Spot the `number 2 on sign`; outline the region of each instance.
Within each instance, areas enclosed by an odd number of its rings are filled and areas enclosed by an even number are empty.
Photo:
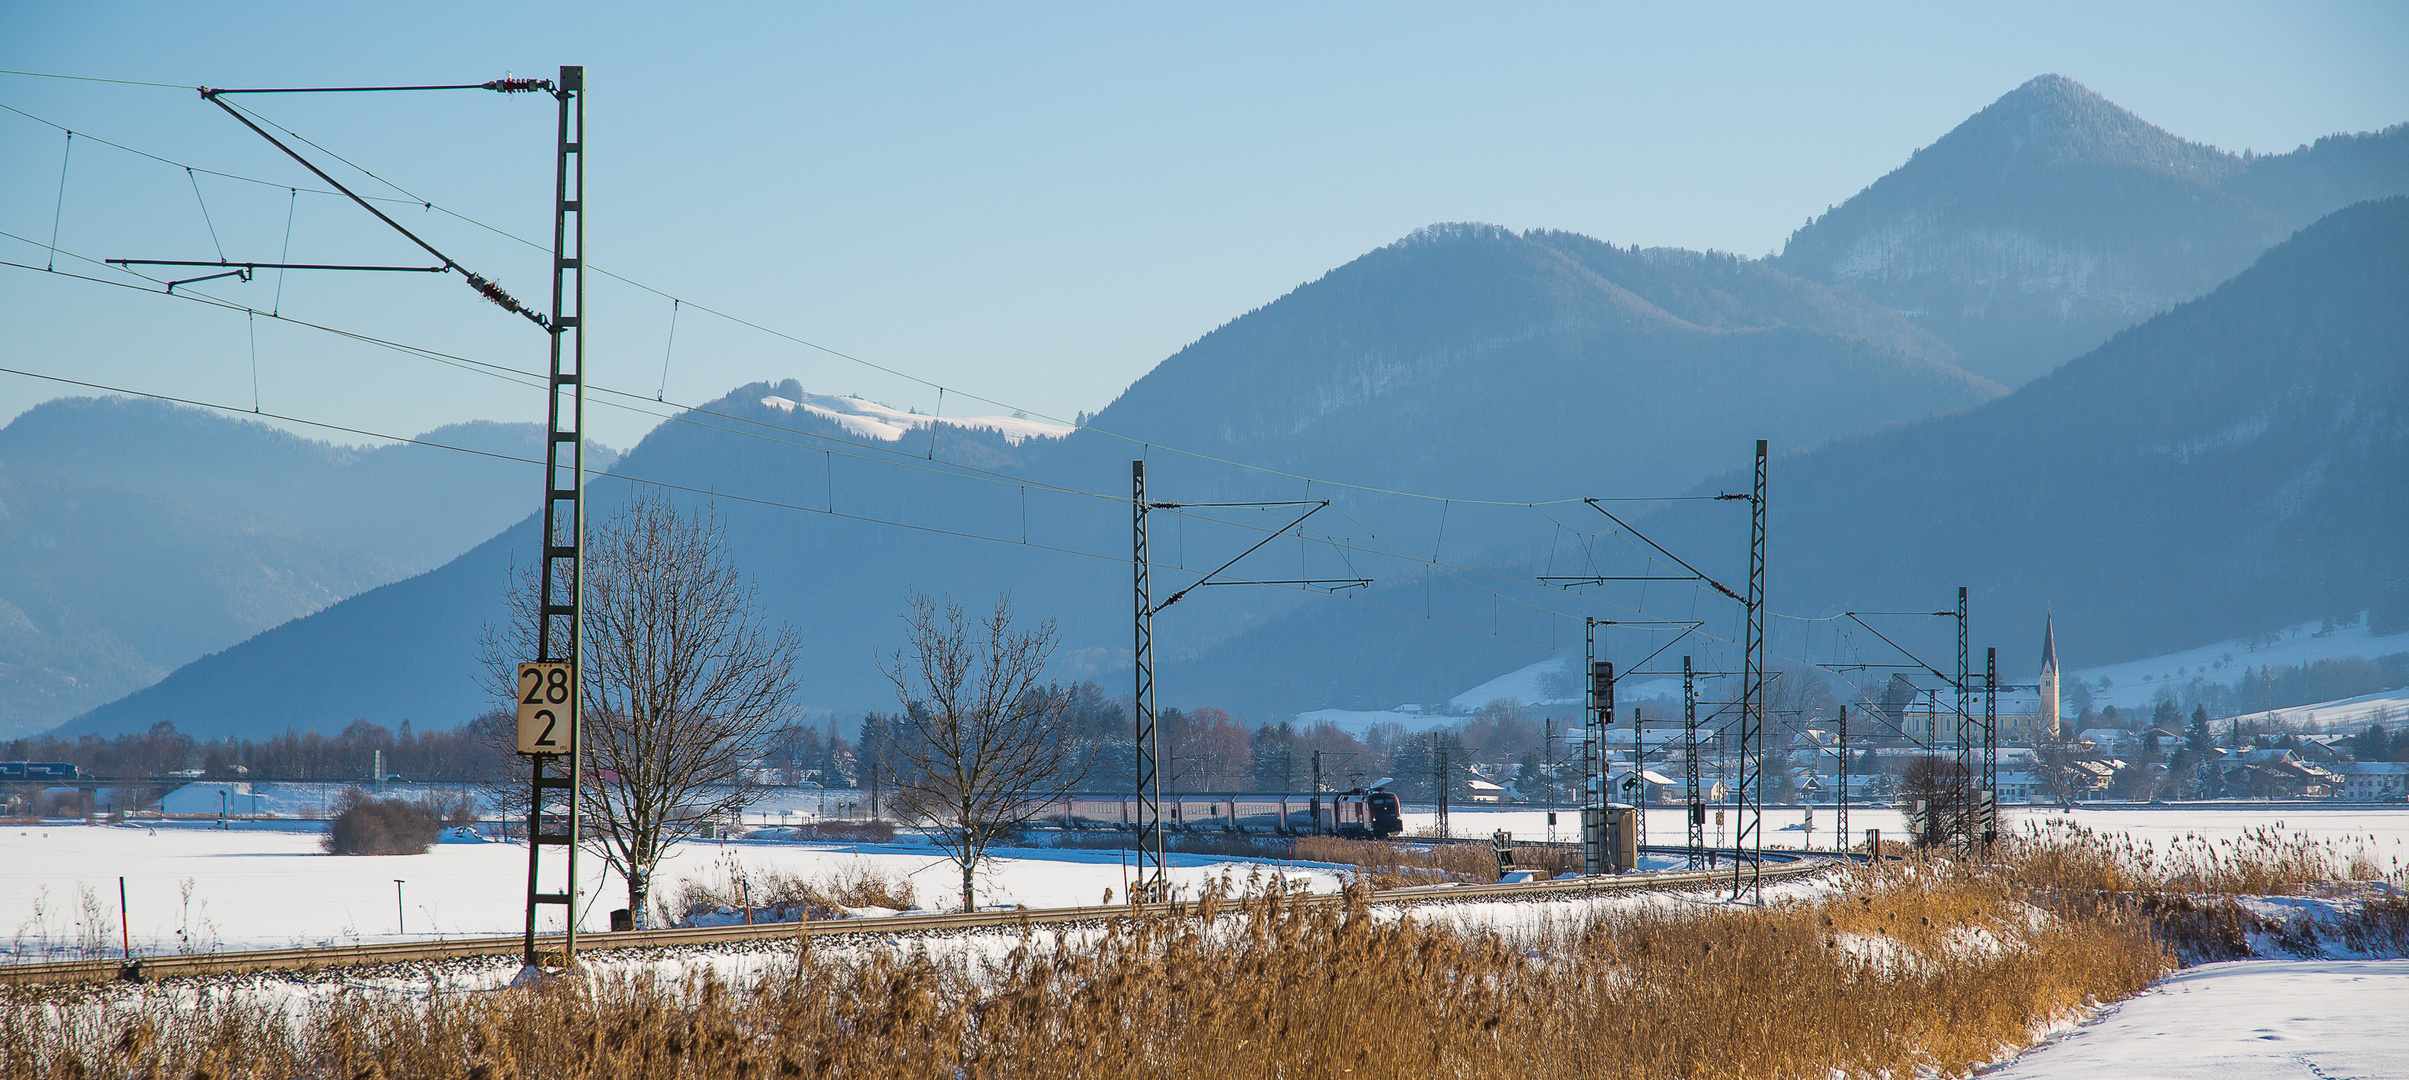
[[[563,663],[521,663],[519,668],[518,719],[518,750],[524,754],[566,754],[574,743],[575,681],[570,665]]]

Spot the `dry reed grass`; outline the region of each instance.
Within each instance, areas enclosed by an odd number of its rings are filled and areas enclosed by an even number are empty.
[[[281,1006],[222,996],[197,1005],[154,992],[119,1010],[12,995],[0,1011],[0,1071],[42,1079],[102,1075],[301,1077],[1190,1077],[1814,1077],[1957,1073],[2028,1040],[2036,1024],[2146,986],[2168,963],[2137,914],[2111,905],[2042,914],[1999,875],[1929,863],[1858,869],[1848,888],[1819,900],[1697,912],[1618,909],[1527,935],[1469,932],[1376,914],[1361,902],[1300,907],[1275,894],[1199,900],[1191,917],[1132,918],[1063,937],[1029,933],[1001,958],[900,948],[803,953],[782,969],[737,985],[700,971],[681,980],[634,974],[558,980],[530,990],[483,993],[431,990],[421,1000],[344,990],[289,1020]]]
[[[2230,930],[2232,898],[2195,890],[2203,885],[2311,893],[2348,879],[2377,894],[2355,934],[2392,934],[2394,948],[2409,944],[2409,902],[2399,897],[2400,871],[2373,874],[2349,849],[2274,835],[2163,851],[2074,829],[2021,834],[1984,861],[1918,859],[1852,868],[1831,892],[1763,907],[1615,906],[1518,934],[1463,930],[1368,909],[1360,882],[1347,904],[1301,906],[1269,891],[1200,899],[1185,917],[1128,917],[1099,930],[1024,935],[1006,954],[896,947],[806,952],[762,975],[733,984],[701,970],[680,979],[645,973],[592,975],[496,993],[430,989],[421,999],[345,990],[297,1012],[275,998],[145,991],[129,999],[18,991],[0,994],[0,1075],[82,1080],[90,1076],[474,1078],[555,1077],[1436,1077],[1789,1077],[1959,1075],[2030,1041],[2037,1026],[2141,989],[2175,962],[2164,942],[2170,918]],[[1392,872],[1439,869],[1333,847],[1315,855]]]
[[[2101,897],[2135,905],[2149,920],[2159,944],[2186,964],[2256,956],[2255,937],[2281,952],[2306,956],[2322,951],[2321,936],[2333,936],[2349,951],[2372,955],[2409,955],[2409,870],[2396,855],[2384,858],[2374,838],[2320,839],[2271,827],[2255,828],[2238,837],[2214,839],[2191,833],[2163,847],[2119,833],[2106,833],[2056,821],[2044,827],[2029,826],[2001,846],[2021,884],[2064,905]],[[2236,897],[2308,895],[2353,901],[2323,925],[2303,913],[2281,916],[2256,913]]]
[[[1465,844],[1420,845],[1410,843],[1342,838],[1333,836],[1305,836],[1294,839],[1290,856],[1296,860],[1356,867],[1353,881],[1376,890],[1455,881],[1493,882],[1497,877],[1494,857],[1488,846]]]
[[[2238,837],[2218,839],[2189,834],[2163,847],[2122,833],[2104,833],[2058,820],[2039,826],[2029,824],[2005,843],[2025,880],[2036,887],[2147,894],[2303,895],[2358,884],[2409,886],[2409,870],[2397,854],[2385,859],[2373,838],[2319,839],[2304,833],[2285,833],[2280,826],[2254,828]]]

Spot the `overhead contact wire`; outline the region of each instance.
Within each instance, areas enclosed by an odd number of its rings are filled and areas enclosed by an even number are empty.
[[[941,393],[951,393],[1002,409],[1019,412],[1065,426],[1074,426],[1056,415],[962,390],[773,328],[702,303],[687,300],[590,262],[585,268],[626,285],[753,330]],[[1549,506],[1583,502],[1582,496],[1540,500],[1482,499],[1417,492],[1315,477],[1164,444],[1163,449],[1185,456],[1258,473],[1368,493],[1424,500],[1498,506]],[[346,190],[312,192],[364,200],[415,204],[537,250],[549,250],[544,245],[435,203],[238,103],[224,102],[231,109],[237,109],[405,196],[401,200],[360,195]],[[1666,502],[1710,500],[1713,496],[1629,496],[1599,500],[1622,502]],[[1139,447],[1161,446],[1141,438],[1090,425],[1077,426]],[[180,162],[113,143],[107,144],[143,157],[186,169]],[[289,186],[278,182],[203,169],[211,174],[269,186]],[[0,103],[0,107],[49,126],[64,127]],[[174,84],[131,83],[139,85],[187,89]],[[4,74],[23,74],[59,78],[83,78],[0,71]]]

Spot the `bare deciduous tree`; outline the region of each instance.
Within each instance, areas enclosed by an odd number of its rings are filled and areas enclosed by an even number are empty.
[[[580,793],[583,812],[607,863],[625,879],[630,913],[642,926],[654,871],[671,846],[749,801],[748,768],[769,736],[791,720],[797,635],[785,624],[772,629],[756,609],[757,587],[727,557],[724,528],[715,515],[685,517],[663,496],[638,499],[586,539],[583,662],[579,677],[586,781]],[[519,660],[533,658],[537,602],[534,573],[521,572],[508,596],[514,623],[508,639],[487,626],[483,654],[497,693],[514,702]],[[497,735],[510,734],[507,723],[496,723]]]
[[[1931,847],[1946,844],[1963,844],[1980,835],[1978,808],[1971,799],[1970,774],[1952,759],[1937,755],[1922,755],[1909,759],[1902,769],[1898,799],[1906,824],[1916,846]]]
[[[1051,620],[1032,631],[1015,631],[1009,595],[999,595],[990,614],[974,624],[958,604],[913,593],[904,616],[907,642],[883,668],[896,688],[904,713],[888,721],[894,757],[887,762],[897,811],[921,826],[960,868],[962,907],[975,908],[975,871],[999,842],[1041,813],[1041,801],[1071,790],[1081,781],[1087,759],[1075,744],[1065,695],[1044,692],[1038,683],[1056,642]]]

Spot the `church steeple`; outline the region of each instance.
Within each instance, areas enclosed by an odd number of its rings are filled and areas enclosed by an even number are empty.
[[[2037,735],[2054,741],[2060,733],[2061,704],[2059,666],[2054,641],[2054,614],[2045,618],[2045,634],[2038,686]]]

